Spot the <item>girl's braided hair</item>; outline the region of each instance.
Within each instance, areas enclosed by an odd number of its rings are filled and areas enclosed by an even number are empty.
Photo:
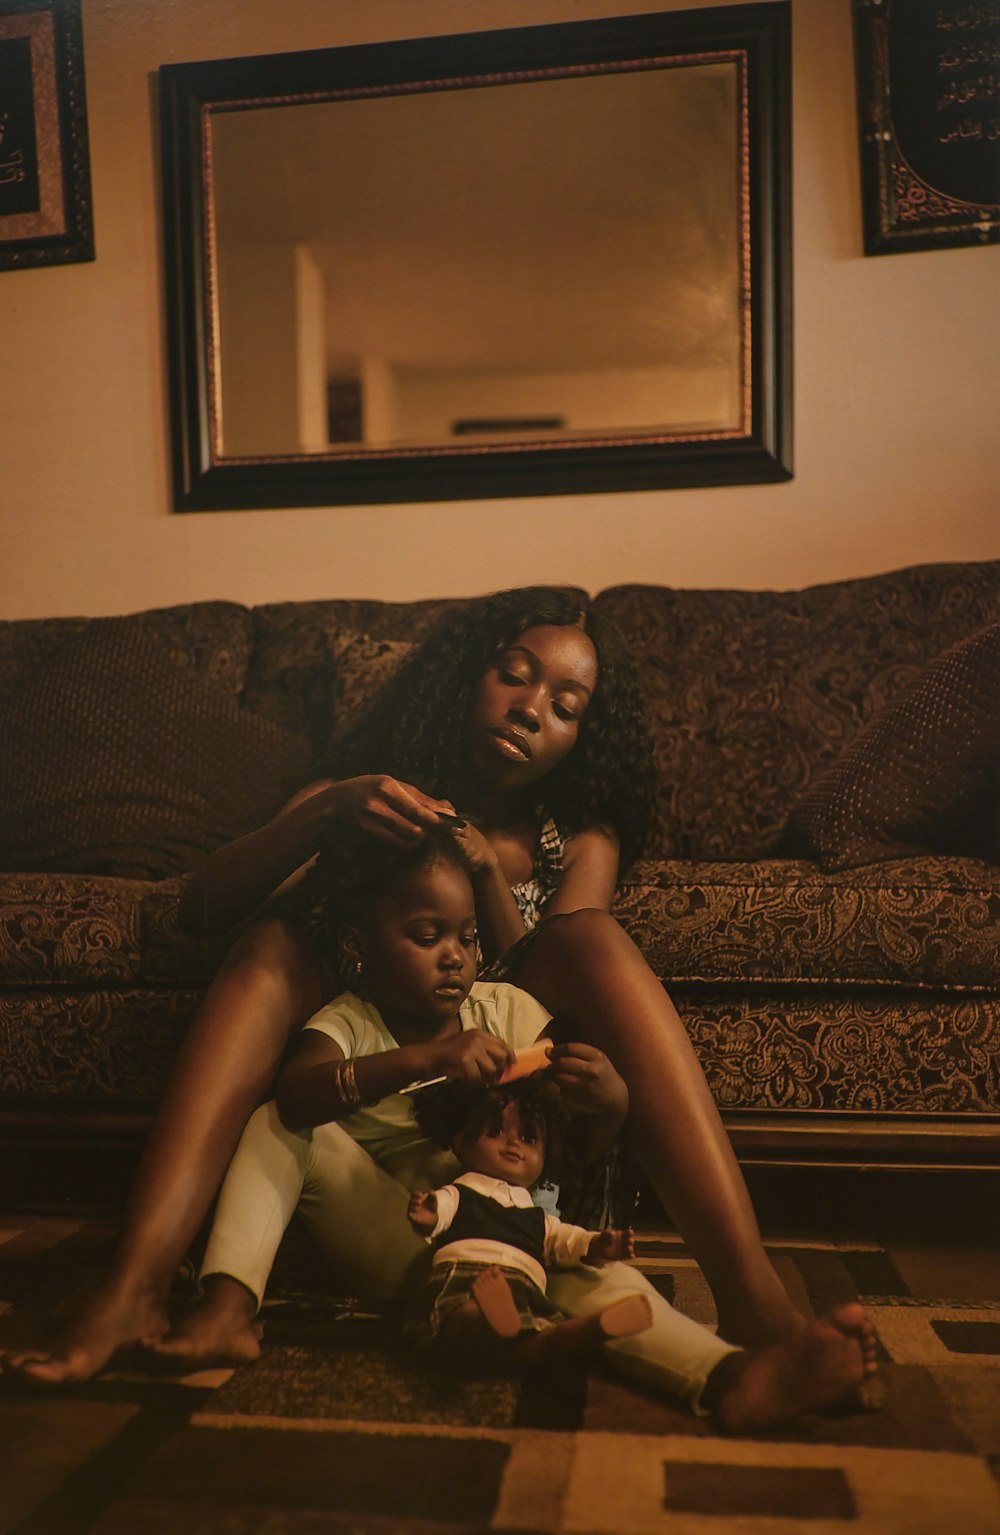
[[[449,864],[468,875],[469,867],[465,853],[445,827],[431,829],[415,846],[401,847],[348,828],[339,829],[337,839],[325,844],[310,875],[313,920],[333,938],[345,927],[361,924],[373,902],[399,881],[441,863]]]
[[[335,749],[331,773],[338,779],[379,772],[411,782],[428,794],[461,803],[467,778],[460,737],[476,685],[510,644],[531,627],[579,625],[593,643],[598,661],[598,682],[573,751],[537,787],[546,808],[566,835],[591,826],[606,826],[619,837],[623,868],[639,854],[647,829],[653,800],[653,773],[644,704],[633,661],[617,630],[576,594],[563,588],[539,586],[497,592],[448,611],[401,665]]]

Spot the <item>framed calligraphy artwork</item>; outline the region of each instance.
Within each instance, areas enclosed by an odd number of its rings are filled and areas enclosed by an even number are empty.
[[[853,0],[861,162],[864,248],[867,255],[950,246],[977,245],[1000,241],[1000,0]]]
[[[0,0],[0,269],[88,261],[94,259],[80,0]]]

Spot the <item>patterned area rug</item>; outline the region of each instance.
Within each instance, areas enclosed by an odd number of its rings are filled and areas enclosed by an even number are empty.
[[[804,1308],[818,1311],[860,1295],[877,1326],[886,1390],[885,1409],[873,1416],[804,1417],[792,1427],[753,1441],[717,1437],[705,1424],[619,1381],[599,1363],[524,1382],[456,1379],[409,1355],[386,1323],[347,1300],[323,1298],[303,1251],[287,1243],[267,1308],[263,1357],[255,1365],[169,1381],[120,1372],[64,1396],[39,1395],[6,1382],[0,1388],[0,1535],[392,1535],[575,1532],[579,1535],[782,1535],[801,1530],[817,1535],[997,1535],[1000,1519],[1000,1261],[986,1251],[795,1242],[770,1247],[785,1282]],[[0,1216],[0,1348],[31,1341],[51,1307],[79,1292],[106,1257],[111,1228],[95,1221]],[[712,1321],[711,1299],[699,1272],[676,1238],[647,1230],[639,1233],[639,1264],[668,1298],[697,1320]]]

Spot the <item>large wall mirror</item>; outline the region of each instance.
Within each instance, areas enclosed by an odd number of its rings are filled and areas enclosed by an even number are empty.
[[[783,1],[166,66],[160,73],[175,505],[182,510],[588,492],[787,479],[791,473],[789,4]]]

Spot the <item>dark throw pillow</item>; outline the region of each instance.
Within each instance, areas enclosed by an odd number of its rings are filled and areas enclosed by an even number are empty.
[[[409,641],[379,639],[345,629],[332,646],[332,661],[331,700],[334,731],[340,733],[351,724],[354,717],[367,706],[414,647]]]
[[[997,802],[1000,755],[1000,624],[991,624],[952,646],[923,670],[907,690],[861,730],[839,759],[819,777],[795,808],[783,830],[779,852],[815,860],[830,871],[920,854],[961,854],[997,859],[1000,855],[1000,807]]]
[[[0,859],[6,869],[99,873],[153,879],[189,871],[205,853],[263,823],[308,779],[311,763],[307,742],[241,707],[234,694],[180,666],[165,639],[135,618],[96,619],[1,698],[5,747],[0,757]]]

